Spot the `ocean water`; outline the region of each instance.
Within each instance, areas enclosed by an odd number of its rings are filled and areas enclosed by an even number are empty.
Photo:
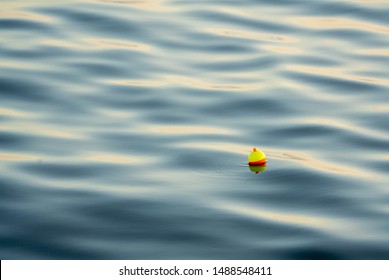
[[[0,0],[0,259],[389,259],[389,1],[342,0],[244,1],[154,0],[8,1]],[[247,164],[247,156],[254,146],[265,152],[268,160],[266,169],[252,172]]]

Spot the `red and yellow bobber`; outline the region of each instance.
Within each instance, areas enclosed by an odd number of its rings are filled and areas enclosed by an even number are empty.
[[[248,162],[249,166],[265,166],[266,164],[266,158],[265,154],[261,151],[260,151],[255,148],[253,148],[253,151],[249,154],[248,158]]]

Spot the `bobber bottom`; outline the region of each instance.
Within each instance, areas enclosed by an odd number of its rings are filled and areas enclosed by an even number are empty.
[[[266,159],[263,160],[252,162],[247,163],[251,166],[261,166],[266,165]]]

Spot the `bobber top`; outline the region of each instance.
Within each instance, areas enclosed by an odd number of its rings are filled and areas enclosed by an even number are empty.
[[[265,154],[261,151],[260,151],[255,148],[253,148],[253,151],[249,154],[248,159],[248,164],[252,166],[264,165],[266,162],[266,158]]]

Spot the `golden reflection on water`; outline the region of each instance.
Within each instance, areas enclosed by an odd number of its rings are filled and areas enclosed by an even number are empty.
[[[112,79],[107,81],[108,83],[113,84],[127,86],[154,87],[161,87],[166,85],[167,83],[166,81],[154,80],[117,80],[119,79],[113,80]]]
[[[287,66],[287,69],[294,71],[299,72],[310,74],[317,74],[322,76],[326,76],[338,79],[340,78],[341,79],[354,81],[368,83],[372,84],[385,86],[389,86],[389,81],[381,79],[370,77],[352,75],[343,73],[344,70],[341,70],[332,68],[316,67],[309,66],[293,65],[289,65],[291,66]]]
[[[42,136],[62,139],[79,140],[83,140],[89,138],[81,132],[77,132],[73,127],[71,131],[70,130],[60,129],[48,126],[34,124],[26,122],[27,123],[19,123],[13,126],[9,126],[2,129],[3,131],[19,133],[28,132],[28,133],[37,137],[41,137]]]
[[[378,56],[380,55],[385,56],[389,56],[389,49],[365,49],[357,51],[357,53],[367,55]]]
[[[156,160],[146,156],[139,157],[133,156],[128,156],[120,154],[107,153],[103,153],[100,151],[95,153],[80,154],[76,156],[81,160],[113,164],[135,164],[151,162],[152,160]],[[38,160],[42,160],[42,156],[30,154],[10,153],[0,153],[0,161],[17,161]],[[58,157],[51,157],[45,156],[44,159],[47,160],[58,160]],[[62,162],[66,162],[66,157],[62,157],[61,160]]]
[[[21,69],[32,71],[36,71],[37,69],[36,65],[32,62],[24,60],[18,61],[13,61],[5,59],[2,59],[0,62],[0,67],[6,69],[10,69],[14,70]],[[39,70],[43,70],[49,66],[45,65],[42,64],[42,65]],[[12,48],[15,49],[16,49],[16,47]]]
[[[0,9],[0,19],[4,15],[15,15],[15,17],[23,18],[28,19],[35,19],[44,21],[48,20],[49,21],[55,20],[53,18],[39,14],[34,14],[26,12],[25,11],[21,12],[20,11],[27,7],[34,7],[45,6],[54,2],[51,0],[33,0],[25,1],[5,0],[1,0]],[[76,2],[76,0],[55,0],[55,4],[59,5],[60,4],[68,4],[72,2]]]
[[[208,28],[204,30],[220,36],[235,37],[249,39],[261,41],[265,41],[279,43],[294,43],[298,41],[296,38],[287,35],[267,33],[261,32],[253,32],[233,29],[215,28]]]
[[[235,91],[254,90],[259,89],[264,87],[264,86],[258,83],[236,84],[215,84],[211,83],[198,79],[181,76],[169,76],[168,79],[174,83],[179,83],[189,87],[204,89],[213,90],[224,90]]]
[[[135,42],[133,42],[125,40],[117,40],[98,38],[88,38],[83,40],[86,42],[97,47],[112,49],[115,48],[120,48],[136,50],[141,51],[148,51],[152,48],[151,47],[147,45]]]
[[[377,105],[375,105],[372,107],[373,111],[378,112],[387,112],[385,113],[389,112],[389,103],[388,105],[384,104],[383,105],[381,104]]]
[[[31,117],[33,114],[29,112],[30,113],[28,113],[21,111],[17,110],[8,108],[1,108],[0,106],[0,115],[11,117],[22,118]]]
[[[151,10],[154,12],[164,12],[174,10],[174,8],[166,6],[167,0],[89,0],[89,1],[102,3],[105,4],[114,4],[130,6],[131,7],[141,9]]]
[[[229,135],[236,132],[232,131],[234,130],[217,127],[201,126],[192,126],[188,125],[184,126],[176,125],[157,125],[159,126],[155,126],[148,128],[150,129],[145,128],[145,130],[148,130],[154,133],[171,134],[175,135],[178,134],[186,135],[187,134],[229,134]]]
[[[331,127],[335,127],[341,129],[341,130],[350,131],[361,134],[362,135],[368,135],[389,141],[388,135],[386,133],[379,131],[360,126],[346,122],[345,120],[338,120],[327,118],[312,118],[309,123],[317,124],[317,123],[326,125]]]
[[[2,153],[4,154],[0,154],[0,161],[20,161],[31,160],[35,160],[39,159],[39,157],[34,155],[28,154],[12,154],[8,153],[6,154]]]
[[[311,169],[318,170],[325,172],[331,172],[338,173],[355,177],[373,178],[376,175],[370,174],[367,170],[359,169],[361,168],[351,167],[349,164],[347,167],[333,162],[328,162],[321,159],[320,160],[309,155],[303,153],[291,151],[269,151],[267,154],[272,157],[282,159],[292,160],[297,161],[307,167]]]
[[[92,50],[111,49],[129,49],[133,51],[150,51],[152,48],[148,45],[136,42],[125,40],[116,40],[100,38],[88,37],[90,38],[82,38],[77,41],[71,42],[63,40],[53,39],[45,39],[40,41],[41,44],[51,46],[67,48],[78,50],[89,50],[94,49]]]
[[[185,148],[190,148],[199,149],[210,150],[242,154],[246,156],[248,155],[248,154],[252,149],[252,147],[248,147],[247,145],[231,143],[215,142],[187,142],[189,143],[185,143],[177,144],[177,146]],[[262,150],[262,148],[257,146],[257,148]],[[246,158],[245,156],[245,160],[246,162]]]
[[[208,207],[219,209],[228,212],[239,215],[241,215],[255,219],[261,219],[271,223],[289,224],[289,225],[297,227],[303,227],[312,229],[319,229],[329,233],[339,235],[348,239],[357,239],[366,238],[366,235],[370,234],[369,229],[359,225],[347,218],[339,217],[325,217],[314,214],[310,215],[309,214],[293,213],[289,211],[285,212],[267,209],[250,205],[238,203],[231,201],[219,201],[213,200],[209,202]],[[351,237],[350,233],[351,231],[356,232]],[[208,199],[204,199],[205,202]]]
[[[41,14],[22,12],[18,12],[6,11],[8,10],[2,11],[0,8],[0,18],[20,19],[31,20],[37,21],[45,23],[49,23],[51,24],[55,22],[56,20],[53,18]]]
[[[297,18],[292,18],[292,23],[300,25],[300,26],[305,28],[328,29],[350,29],[363,30],[367,31],[388,34],[389,32],[389,28],[375,24],[354,20],[347,18],[325,17],[299,17]]]
[[[84,44],[79,44],[79,43],[62,40],[56,39],[44,39],[40,41],[42,45],[52,46],[57,47],[70,48],[77,49],[81,49],[86,46],[82,45]]]
[[[257,219],[261,219],[273,222],[290,224],[297,226],[314,227],[327,228],[331,227],[333,228],[339,226],[336,222],[325,218],[300,214],[286,213],[279,211],[269,210],[262,208],[246,205],[248,204],[240,204],[235,202],[229,201],[218,202],[212,199],[212,207],[230,212],[237,214],[246,216],[251,217]]]

